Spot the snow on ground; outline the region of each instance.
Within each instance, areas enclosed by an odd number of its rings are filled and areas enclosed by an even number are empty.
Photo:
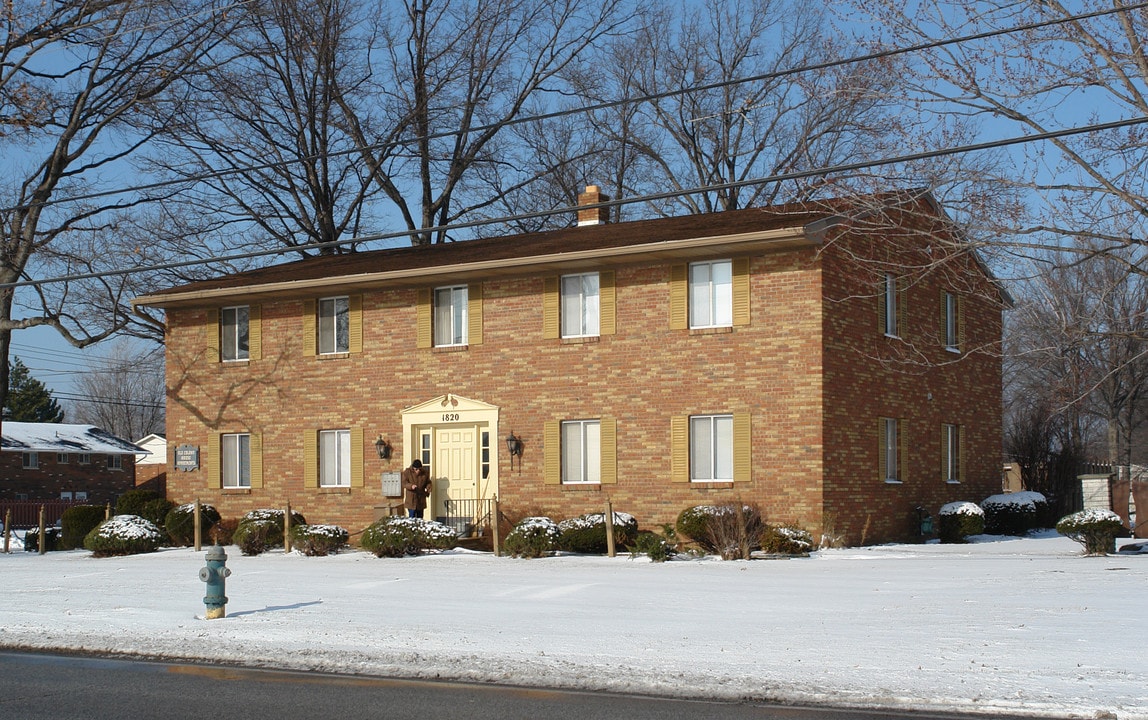
[[[524,560],[463,551],[400,559],[380,559],[357,550],[322,559],[278,552],[249,558],[228,547],[227,618],[204,621],[202,552],[172,548],[148,555],[95,560],[85,551],[0,554],[0,647],[107,653],[343,673],[458,680],[704,698],[1091,718],[1148,719],[1148,612],[1148,556],[1087,558],[1077,543],[1048,533],[1024,539],[981,536],[970,545],[898,545],[822,551],[808,558],[725,562],[712,558],[653,563],[644,558],[571,556]]]

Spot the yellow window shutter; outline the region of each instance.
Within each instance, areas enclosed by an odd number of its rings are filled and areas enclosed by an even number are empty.
[[[557,339],[560,335],[560,308],[559,277],[548,277],[543,279],[542,312],[542,333],[544,339]]]
[[[318,487],[319,483],[318,470],[318,433],[314,430],[305,430],[303,441],[303,484],[305,488],[313,488]]]
[[[688,328],[688,265],[673,265],[670,269],[670,297],[669,301],[670,319],[670,330],[683,330]]]
[[[363,334],[362,307],[363,299],[362,295],[350,295],[348,299],[348,350],[352,353],[361,353],[363,348]]]
[[[616,277],[614,271],[604,271],[599,273],[599,307],[600,313],[599,326],[599,334],[603,336],[616,334]]]
[[[208,437],[206,451],[202,460],[203,470],[206,477],[208,487],[222,487],[223,481],[221,470],[221,436],[217,433],[213,433]]]
[[[609,417],[603,417],[599,419],[600,427],[600,457],[601,461],[600,474],[600,484],[617,484],[617,423],[615,418]]]
[[[428,288],[422,288],[417,291],[416,304],[417,308],[416,329],[416,343],[418,348],[432,348],[432,291]]]
[[[878,469],[879,481],[884,481],[888,478],[887,457],[887,449],[888,443],[886,418],[878,418],[879,427],[878,440]]]
[[[261,305],[256,304],[249,307],[249,335],[248,339],[249,347],[249,359],[252,361],[260,360],[262,351],[261,328]]]
[[[750,324],[750,258],[734,258],[732,262],[732,300],[733,326],[746,326]]]
[[[671,421],[670,449],[671,459],[671,482],[690,482],[689,455],[689,416],[672,416]]]
[[[468,328],[467,345],[480,345],[483,341],[483,285],[479,283],[468,285]]]
[[[948,425],[943,423],[941,424],[940,447],[941,480],[946,481],[950,479],[948,476],[949,458]]]
[[[543,432],[544,454],[543,480],[545,485],[561,485],[561,436],[560,422],[555,420],[544,422]]]
[[[906,420],[897,419],[897,433],[900,446],[898,450],[898,461],[899,466],[898,470],[897,479],[903,482],[908,481],[909,457],[909,451],[910,447],[906,430],[907,424]]]
[[[362,488],[364,484],[365,469],[364,466],[364,432],[362,427],[354,427],[350,429],[351,458],[350,465],[350,486]]]
[[[733,414],[733,481],[738,482],[749,482],[752,477],[752,444],[751,417],[750,413],[745,412]]]
[[[304,356],[313,356],[317,354],[317,330],[316,325],[317,301],[313,300],[303,300],[303,314],[302,318],[303,332],[303,352]]]
[[[204,326],[204,338],[208,361],[217,362],[221,361],[220,346],[220,313],[218,308],[209,308],[206,312],[206,318]]]
[[[262,441],[261,433],[250,433],[249,437],[250,463],[250,485],[252,489],[263,488],[263,472]]]

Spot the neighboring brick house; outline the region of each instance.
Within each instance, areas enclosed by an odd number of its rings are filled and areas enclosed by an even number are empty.
[[[138,305],[164,308],[167,319],[168,438],[190,452],[168,475],[168,495],[181,503],[199,497],[228,517],[289,501],[312,522],[331,522],[358,531],[395,502],[379,479],[419,457],[432,468],[431,516],[455,519],[475,500],[498,496],[507,515],[542,512],[565,516],[602,510],[607,499],[650,529],[671,521],[688,506],[740,501],[758,503],[769,521],[834,532],[853,544],[915,537],[921,508],[934,515],[945,501],[979,499],[999,491],[1001,459],[1001,311],[1006,299],[927,194],[886,196],[612,224],[594,207],[579,211],[581,226],[550,232],[313,258],[172,288],[135,300]],[[591,185],[580,204],[603,199]],[[388,460],[375,451],[384,442],[395,451]]]
[[[146,456],[147,451],[92,425],[14,422],[5,420],[2,424],[2,442],[0,456],[0,500],[79,500],[96,504],[115,503],[119,495],[135,487],[134,467],[137,455]]]

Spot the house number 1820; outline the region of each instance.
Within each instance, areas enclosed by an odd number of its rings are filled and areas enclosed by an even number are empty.
[[[455,422],[459,421],[460,417],[459,413],[444,413],[442,416],[442,422]]]

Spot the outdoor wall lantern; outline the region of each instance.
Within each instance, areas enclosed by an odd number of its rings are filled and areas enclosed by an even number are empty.
[[[378,453],[379,458],[385,460],[390,459],[392,452],[392,447],[380,434],[374,444],[374,445]]]
[[[511,467],[513,470],[514,460],[515,456],[519,457],[519,467],[521,470],[521,458],[523,451],[523,443],[520,437],[515,435],[512,430],[505,439],[507,448],[511,461]]]

